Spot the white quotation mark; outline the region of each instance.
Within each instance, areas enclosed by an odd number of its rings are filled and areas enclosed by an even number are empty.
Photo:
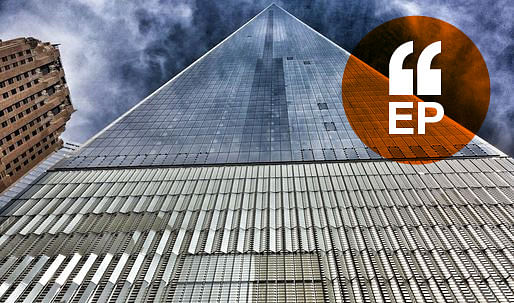
[[[397,48],[392,55],[389,64],[389,95],[414,95],[413,82],[413,69],[403,69],[403,63],[406,57],[413,53],[414,41],[408,41]],[[441,41],[437,41],[427,46],[422,52],[417,63],[417,95],[441,95],[441,69],[430,69],[433,58],[437,55],[441,53]],[[426,123],[435,123],[440,121],[444,115],[444,109],[438,102],[418,102],[418,134],[425,134],[425,127]],[[389,102],[389,134],[414,134],[413,128],[398,128],[395,121],[402,120],[411,120],[413,115],[407,114],[400,115],[396,113],[396,108],[413,108],[413,102]],[[436,109],[436,115],[431,117],[426,117],[426,108],[432,108]]]

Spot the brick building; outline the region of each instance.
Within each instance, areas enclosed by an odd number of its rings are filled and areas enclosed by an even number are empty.
[[[0,192],[6,188],[53,152],[61,147],[63,143],[58,137],[65,130],[65,125],[74,110],[70,100],[69,92],[60,60],[60,55],[58,47],[47,42],[42,42],[33,38],[18,38],[12,40],[0,41]]]

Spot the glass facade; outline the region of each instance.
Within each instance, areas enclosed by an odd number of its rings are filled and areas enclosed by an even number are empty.
[[[338,47],[281,9],[275,8],[262,13],[205,56],[161,88],[115,124],[110,126],[83,148],[77,156],[60,164],[64,168],[211,164],[244,163],[262,163],[282,161],[370,160],[381,157],[365,146],[353,131],[345,115],[341,99],[341,79],[349,53]],[[455,156],[499,155],[497,151],[478,138],[464,148]],[[434,150],[424,154],[433,155]],[[431,146],[421,146],[425,150]],[[403,152],[408,156],[413,153]]]
[[[514,302],[514,161],[478,138],[456,156],[432,164],[408,165],[380,159],[363,146],[350,128],[341,103],[340,80],[348,54],[274,4],[93,139],[76,154],[71,155],[13,199],[0,215],[0,301],[51,302],[402,302]]]

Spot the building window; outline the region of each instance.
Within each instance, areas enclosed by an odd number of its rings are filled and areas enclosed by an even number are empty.
[[[336,127],[334,123],[332,122],[324,122],[325,129],[328,131],[335,131],[336,129]]]
[[[328,107],[327,103],[318,103],[318,107],[320,110],[324,110],[328,109]]]
[[[43,75],[45,75],[49,73],[50,71],[49,66],[43,66],[42,68],[41,66],[41,71]]]
[[[4,99],[7,99],[9,96],[7,92],[5,93],[2,94],[2,95]]]
[[[54,94],[55,92],[55,87],[51,86],[53,87],[49,87],[47,90],[47,94],[50,96]]]
[[[61,111],[59,106],[56,107],[51,110],[54,115],[56,115]]]

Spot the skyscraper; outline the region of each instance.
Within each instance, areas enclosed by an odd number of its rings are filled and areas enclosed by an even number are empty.
[[[127,301],[214,302],[255,301],[259,302],[466,301],[514,301],[513,257],[513,160],[478,138],[449,159],[429,164],[402,164],[382,159],[364,146],[350,128],[341,103],[341,77],[349,54],[279,7],[271,5],[84,145],[79,152],[61,162],[6,207],[2,215],[0,246],[0,300],[122,302]]]
[[[59,136],[64,130],[73,110],[57,46],[31,38],[20,38],[6,41],[0,41],[0,159],[0,193],[50,154],[61,147],[63,143]]]

